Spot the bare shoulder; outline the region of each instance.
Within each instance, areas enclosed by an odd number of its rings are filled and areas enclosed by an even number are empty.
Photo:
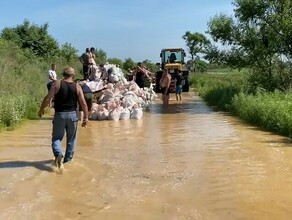
[[[76,83],[77,95],[83,94],[81,93],[82,91],[82,89],[79,83]]]
[[[54,90],[54,94],[55,94],[59,91],[61,83],[61,80],[55,80],[52,86],[53,86]]]

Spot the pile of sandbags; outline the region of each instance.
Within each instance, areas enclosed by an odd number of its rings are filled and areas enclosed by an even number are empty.
[[[141,88],[133,81],[127,81],[121,69],[111,64],[107,64],[104,66],[108,74],[107,80],[97,77],[92,81],[85,82],[91,89],[94,92],[100,91],[103,94],[98,98],[97,103],[93,103],[93,105],[90,116],[90,120],[112,120],[116,121],[120,120],[137,119],[141,119],[143,116],[143,110],[147,109],[151,103],[151,101],[157,97],[155,93],[151,84],[149,88]],[[100,76],[100,73],[95,74]]]

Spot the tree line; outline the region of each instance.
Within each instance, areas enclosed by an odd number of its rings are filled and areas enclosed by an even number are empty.
[[[69,63],[78,62],[78,51],[72,44],[67,42],[61,45],[48,33],[48,22],[42,25],[32,24],[29,20],[25,19],[23,23],[14,27],[7,27],[2,30],[0,34],[0,39],[11,42],[23,49],[31,53],[30,56],[37,59],[54,61],[60,59],[64,60],[64,62]],[[121,69],[128,70],[133,69],[137,64],[133,59],[129,58],[125,59],[124,61],[118,58],[108,58],[106,53],[103,49],[95,48],[96,63],[103,63],[107,62],[118,65]],[[157,70],[157,66],[149,60],[145,58],[142,62],[146,67],[153,71]]]
[[[222,13],[216,15],[208,22],[206,34],[212,39],[208,39],[205,34],[186,32],[183,37],[186,41],[188,49],[193,61],[199,59],[198,54],[202,54],[202,58],[208,61],[210,64],[215,63],[218,65],[222,65],[237,69],[248,68],[250,71],[249,83],[251,92],[256,91],[269,91],[271,92],[276,90],[285,91],[291,90],[292,86],[292,67],[291,63],[292,51],[292,0],[257,0],[253,1],[247,0],[234,0],[232,3],[234,7],[234,15],[229,15]]]

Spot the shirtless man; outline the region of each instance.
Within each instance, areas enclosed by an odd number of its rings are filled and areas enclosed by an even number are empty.
[[[146,79],[150,77],[147,70],[144,68],[141,62],[139,62],[136,68],[133,73],[135,81],[140,88],[144,88],[146,85]]]
[[[162,93],[162,97],[163,103],[165,106],[169,104],[169,97],[170,99],[169,95],[170,91],[171,75],[169,74],[167,69],[164,69],[163,71],[162,78],[160,80],[160,84],[159,82],[161,89]]]

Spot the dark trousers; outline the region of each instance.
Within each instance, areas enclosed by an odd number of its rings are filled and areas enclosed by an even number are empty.
[[[83,65],[83,79],[85,80],[89,78],[89,66],[87,65]]]

